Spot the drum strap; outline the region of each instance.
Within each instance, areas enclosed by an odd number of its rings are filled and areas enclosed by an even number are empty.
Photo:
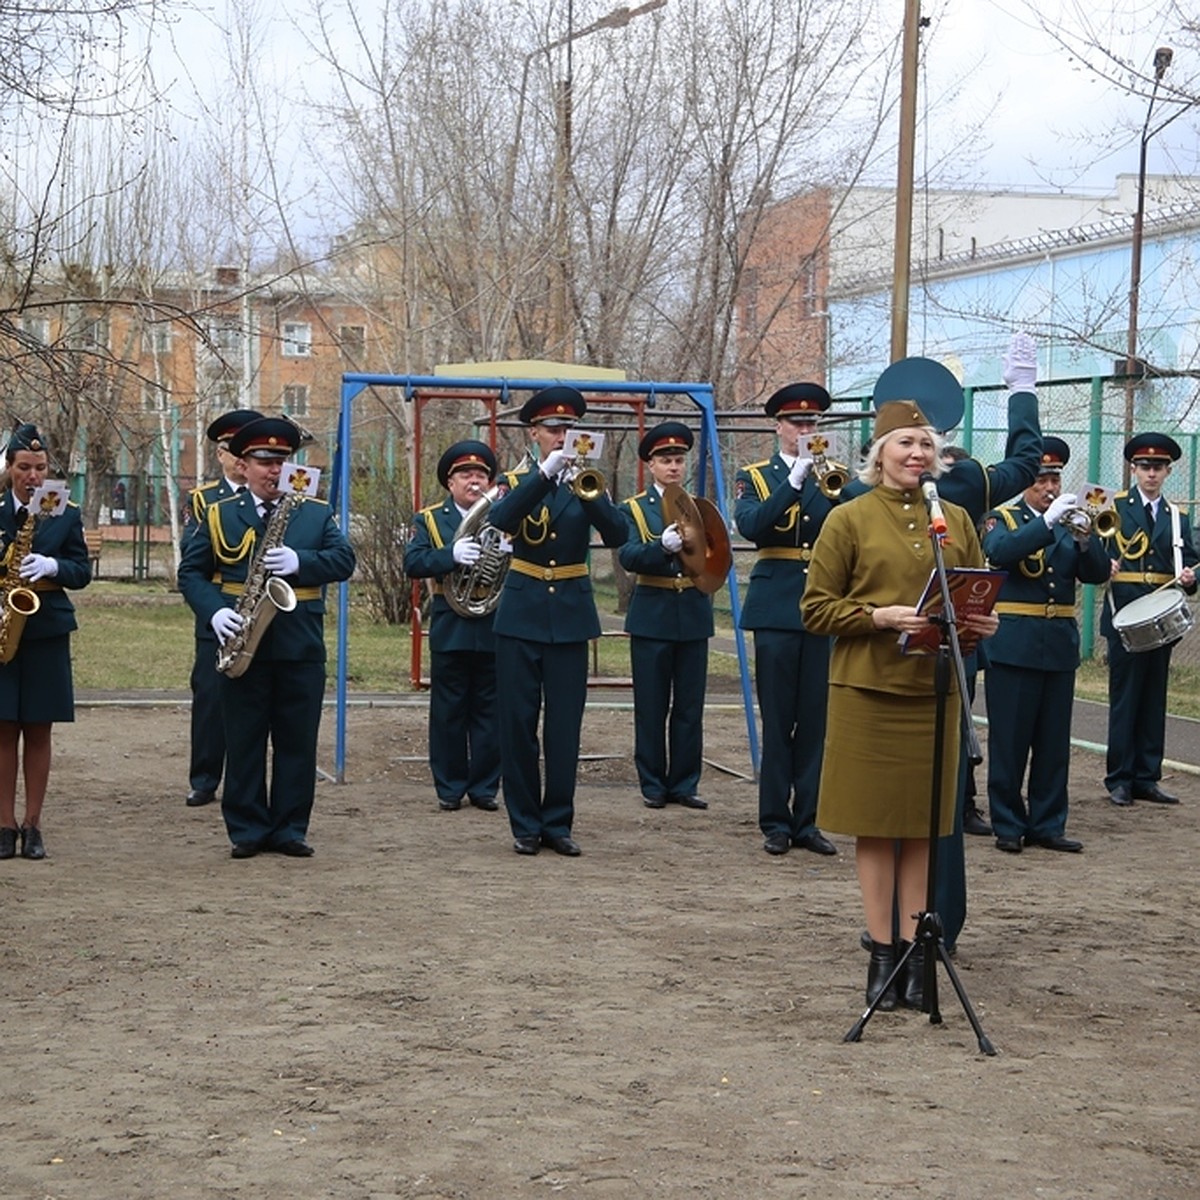
[[[1183,568],[1182,555],[1182,544],[1180,510],[1176,505],[1169,505],[1172,528],[1172,544],[1175,578],[1178,579],[1182,573]]]

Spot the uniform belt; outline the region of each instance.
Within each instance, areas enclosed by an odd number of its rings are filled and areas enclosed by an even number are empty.
[[[994,607],[994,612],[999,615],[1010,615],[1051,618],[1056,617],[1065,617],[1074,618],[1076,614],[1074,604],[1064,605],[1058,604],[1054,601],[1049,601],[1043,604],[1014,602],[997,602]]]
[[[1112,582],[1119,583],[1144,584],[1164,584],[1173,582],[1176,577],[1170,574],[1161,572],[1144,572],[1118,571],[1112,578]]]
[[[542,566],[514,556],[510,565],[511,569],[521,574],[548,582],[588,576],[588,568],[585,563],[567,564],[560,566]]]
[[[759,560],[778,559],[796,561],[810,561],[813,552],[808,548],[786,547],[764,547],[757,552]]]
[[[321,587],[297,587],[293,589],[297,601],[308,601],[321,599]],[[220,589],[223,594],[235,596],[240,596],[244,591],[244,582],[223,582]]]
[[[694,587],[693,579],[684,576],[674,577],[667,577],[639,574],[636,577],[636,585],[641,586],[680,591]]]
[[[21,581],[19,586],[28,588],[36,592],[45,592],[62,590],[62,584],[56,580],[47,578],[43,578],[32,582],[26,581]]]

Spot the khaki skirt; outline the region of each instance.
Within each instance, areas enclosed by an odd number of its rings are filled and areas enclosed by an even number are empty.
[[[848,835],[893,838],[924,838],[929,836],[937,697],[903,695],[836,685],[829,688],[827,728],[816,823],[825,831]],[[947,696],[940,798],[940,837],[952,832],[961,732],[958,693]]]

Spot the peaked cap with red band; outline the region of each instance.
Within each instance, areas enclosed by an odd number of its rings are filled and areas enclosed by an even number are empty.
[[[768,416],[791,420],[811,419],[830,407],[831,397],[825,388],[819,384],[808,382],[797,382],[778,389],[765,403],[764,410]]]
[[[1180,445],[1167,435],[1156,432],[1138,434],[1127,443],[1124,449],[1124,460],[1132,463],[1141,460],[1153,462],[1175,462],[1183,455]]]
[[[493,452],[485,443],[475,440],[464,440],[453,444],[441,455],[437,467],[437,477],[442,487],[448,487],[450,477],[459,470],[477,468],[485,471],[490,482],[495,477],[497,470],[497,461]]]
[[[206,431],[208,439],[215,442],[228,441],[242,427],[252,421],[263,419],[263,414],[254,410],[231,410],[220,415],[211,422]]]
[[[654,454],[666,453],[681,454],[690,450],[694,444],[694,435],[687,425],[677,421],[665,421],[654,426],[644,435],[639,444],[638,453],[640,459],[647,463]]]
[[[1070,449],[1066,442],[1059,438],[1051,436],[1044,436],[1042,453],[1039,466],[1039,474],[1060,473],[1070,459]]]
[[[242,426],[230,439],[229,450],[234,456],[285,460],[300,447],[301,432],[294,423],[283,418],[273,417],[261,417]]]
[[[577,389],[562,384],[542,389],[532,395],[519,411],[519,419],[523,424],[572,425],[586,412],[586,402],[583,396]]]

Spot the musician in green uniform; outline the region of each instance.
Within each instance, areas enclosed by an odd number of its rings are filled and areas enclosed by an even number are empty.
[[[46,480],[50,462],[46,445],[34,424],[22,424],[13,433],[6,449],[7,487],[0,502],[0,527],[5,549],[0,565],[0,603],[6,608],[0,645],[7,661],[0,665],[0,860],[16,856],[18,838],[22,857],[38,861],[46,856],[41,820],[50,772],[53,722],[73,722],[73,684],[69,641],[77,626],[74,608],[64,589],[82,589],[92,578],[79,509],[71,503],[58,515],[32,513],[28,507],[36,489]],[[19,769],[23,776],[25,792],[24,820],[17,827],[16,797]],[[22,625],[14,615],[13,605],[28,613]],[[17,599],[14,594],[23,590],[34,594]]]
[[[220,709],[219,676],[215,666],[217,641],[209,625],[197,619],[195,630],[195,656],[190,681],[191,690],[189,784],[185,802],[188,807],[204,806],[214,801],[223,775],[225,754],[224,728]],[[216,457],[222,471],[222,479],[204,483],[191,491],[187,520],[181,538],[182,546],[204,524],[208,507],[246,488],[241,461],[229,451],[229,441],[239,428],[263,415],[255,411],[238,409],[221,414],[207,428],[207,437],[215,443]]]
[[[226,778],[221,807],[235,858],[248,858],[266,850],[301,858],[313,853],[306,837],[314,799],[317,743],[326,673],[323,628],[325,585],[350,578],[355,566],[355,556],[324,501],[296,494],[285,496],[280,491],[281,466],[299,446],[301,434],[293,422],[280,418],[263,418],[242,426],[230,441],[230,452],[242,459],[248,490],[209,507],[206,522],[186,544],[179,572],[180,590],[197,616],[211,627],[224,650],[233,639],[262,634],[247,669],[239,676],[221,675],[221,699],[227,745]],[[256,627],[263,617],[241,612],[244,590],[260,596],[270,575],[282,578],[294,592],[296,603],[291,611],[280,610],[262,630]],[[269,787],[267,777],[268,747],[272,756]]]
[[[824,521],[837,501],[823,493],[813,471],[814,457],[809,445],[817,435],[817,416],[831,405],[829,393],[817,383],[799,382],[779,389],[765,403],[766,416],[775,418],[779,449],[771,458],[743,467],[736,475],[735,523],[740,533],[758,548],[740,621],[741,628],[754,631],[755,671],[762,729],[762,748],[759,783],[759,825],[767,854],[783,855],[794,845],[822,855],[836,855],[836,848],[816,827],[816,809],[825,728],[830,640],[806,631],[800,612],[813,546]]]
[[[1108,557],[1100,537],[1093,535],[1091,519],[1079,509],[1077,496],[1061,491],[1061,474],[1071,455],[1066,441],[1045,436],[1040,473],[1017,501],[993,510],[984,517],[982,546],[989,563],[1008,572],[995,607],[1000,629],[987,642],[988,663],[984,678],[988,705],[988,791],[992,824],[998,850],[1019,854],[1026,845],[1058,851],[1080,852],[1083,843],[1066,836],[1071,721],[1080,642],[1076,613],[1076,582],[1102,584],[1109,576]],[[1021,795],[1028,766],[1027,804]]]
[[[590,532],[595,529],[606,547],[620,547],[627,536],[624,518],[606,494],[586,498],[576,495],[568,480],[574,465],[563,449],[567,431],[586,413],[586,402],[580,391],[568,386],[553,386],[539,390],[520,408],[520,420],[528,426],[541,460],[536,468],[507,476],[511,489],[490,511],[491,524],[511,536],[514,553],[494,619],[497,676],[505,692],[498,709],[504,795],[517,854],[535,855],[543,844],[568,857],[581,853],[572,835],[576,774],[587,685],[587,645],[601,633],[587,566]],[[544,786],[539,773],[539,713],[545,762]]]
[[[682,484],[694,435],[683,422],[667,421],[650,428],[639,444],[639,456],[648,466],[653,484],[643,492],[622,502],[621,509],[628,524],[628,538],[618,554],[623,567],[636,576],[624,627],[629,635],[634,700],[635,760],[644,805],[659,809],[672,802],[691,809],[707,809],[707,802],[697,794],[702,767],[702,728],[709,641],[713,633],[712,600],[685,575],[678,554],[684,544],[676,524],[668,522],[663,511],[664,488]]]
[[[452,584],[456,572],[468,571],[481,559],[481,542],[469,536],[455,538],[464,519],[493,483],[497,469],[496,456],[486,444],[471,439],[454,443],[440,457],[436,476],[448,493],[441,502],[422,509],[415,518],[404,561],[405,573],[411,578],[429,579],[433,596],[430,631],[431,677],[429,717],[429,759],[440,810],[459,811],[465,798],[475,808],[496,811],[500,774],[500,751],[496,723],[496,675],[492,609],[469,616],[453,608],[445,596],[448,578]]]
[[[1132,465],[1134,486],[1116,497],[1120,526],[1106,542],[1111,563],[1110,592],[1102,613],[1101,629],[1107,640],[1109,669],[1109,712],[1106,786],[1113,804],[1126,808],[1138,799],[1165,804],[1179,803],[1177,797],[1160,786],[1165,745],[1166,698],[1170,660],[1175,640],[1135,652],[1126,649],[1113,618],[1130,604],[1176,581],[1189,596],[1197,591],[1196,567],[1198,560],[1187,514],[1162,496],[1162,489],[1182,451],[1173,439],[1162,433],[1143,433],[1132,438],[1124,448],[1124,459]]]

